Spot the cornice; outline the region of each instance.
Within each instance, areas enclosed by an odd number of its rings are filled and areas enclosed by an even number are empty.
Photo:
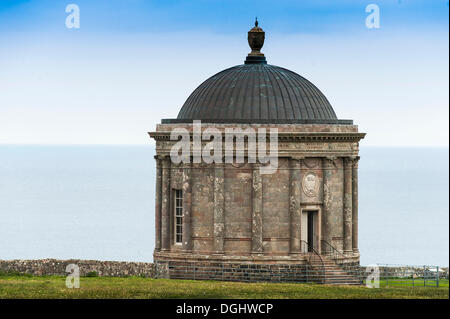
[[[278,135],[278,141],[283,142],[315,142],[319,141],[336,142],[357,142],[365,137],[366,133],[352,132],[337,133],[335,132],[279,132]],[[148,132],[149,136],[157,141],[171,141],[175,142],[175,140],[170,140],[170,132]],[[266,140],[269,141],[270,139],[270,135],[271,134],[267,133]],[[245,135],[245,133],[241,134],[237,133],[234,135]],[[192,141],[192,132],[190,132],[190,137]],[[223,135],[223,140],[225,140],[225,135]],[[203,140],[204,142],[208,140]]]

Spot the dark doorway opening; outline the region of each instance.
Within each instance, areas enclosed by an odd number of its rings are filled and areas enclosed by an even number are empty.
[[[308,247],[308,251],[311,252],[313,251],[313,247],[315,247],[315,211],[308,211],[307,214],[307,237]]]

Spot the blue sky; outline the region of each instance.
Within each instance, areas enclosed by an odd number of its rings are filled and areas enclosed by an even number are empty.
[[[346,1],[342,0],[270,1],[225,0],[221,1],[141,1],[137,0],[71,1],[16,1],[2,0],[0,6],[0,143],[43,144],[150,144],[147,134],[161,119],[174,117],[190,93],[206,78],[225,68],[242,63],[249,50],[246,37],[256,15],[266,33],[265,53],[269,63],[288,68],[308,78],[325,93],[340,118],[352,118],[367,135],[363,145],[418,146],[448,146],[448,66],[448,1]],[[365,27],[366,6],[372,2],[380,7],[380,29],[369,29]],[[67,29],[65,6],[70,3],[76,3],[80,9],[80,29]]]
[[[407,27],[413,23],[416,27],[445,27],[448,21],[448,1],[433,0],[413,1],[404,0],[388,1],[334,0],[285,0],[277,1],[261,0],[257,1],[237,0],[192,0],[188,1],[172,0],[149,1],[137,0],[88,0],[66,1],[57,0],[21,1],[3,0],[0,4],[0,24],[2,31],[11,32],[17,30],[28,32],[32,29],[54,32],[64,32],[64,26],[60,23],[61,17],[65,16],[64,9],[67,4],[72,3],[79,5],[83,12],[83,26],[87,32],[123,32],[127,33],[181,31],[208,31],[227,34],[240,33],[247,28],[250,20],[257,16],[264,22],[265,27],[275,31],[291,33],[304,32],[320,33],[346,31],[359,28],[367,5],[373,2],[383,8],[383,24],[386,28],[395,27]]]

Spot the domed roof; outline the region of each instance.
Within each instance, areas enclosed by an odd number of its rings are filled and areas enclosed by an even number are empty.
[[[256,122],[254,120],[276,120],[276,122],[298,120],[337,120],[335,112],[326,98],[317,87],[301,76],[289,70],[279,67],[266,64],[244,64],[227,69],[211,77],[201,84],[189,97],[178,114],[178,119],[204,120],[235,120]]]
[[[195,120],[213,123],[297,123],[352,124],[352,120],[338,120],[334,110],[325,96],[315,85],[295,72],[276,66],[267,64],[265,57],[260,51],[263,45],[265,34],[256,22],[255,27],[248,32],[248,41],[252,51],[247,57],[245,64],[232,67],[216,74],[205,81],[193,91],[184,104],[179,113],[177,119],[163,120],[163,123],[188,122]]]

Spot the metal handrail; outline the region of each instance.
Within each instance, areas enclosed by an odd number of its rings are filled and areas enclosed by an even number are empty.
[[[359,266],[349,265],[347,265],[344,261],[346,258],[345,254],[337,249],[327,241],[325,240],[321,240],[322,244],[322,252],[324,252],[324,255],[334,260],[335,263],[341,267],[345,271],[359,278],[361,284],[363,281],[363,274]],[[341,259],[342,261],[340,262],[337,260]]]
[[[337,259],[341,259],[339,258],[345,259],[346,257],[343,253],[338,250],[328,242],[325,240],[320,241],[323,243],[326,248],[322,250],[325,254],[330,255],[332,259],[336,260]]]
[[[311,265],[314,260],[313,257],[314,257],[316,258],[314,259],[319,261],[319,275],[318,280],[323,283],[325,282],[325,269],[324,262],[322,257],[311,244],[303,240],[300,240],[301,244],[305,244],[308,249],[308,252],[312,252],[313,253],[309,255],[308,261],[307,259],[309,265]]]

